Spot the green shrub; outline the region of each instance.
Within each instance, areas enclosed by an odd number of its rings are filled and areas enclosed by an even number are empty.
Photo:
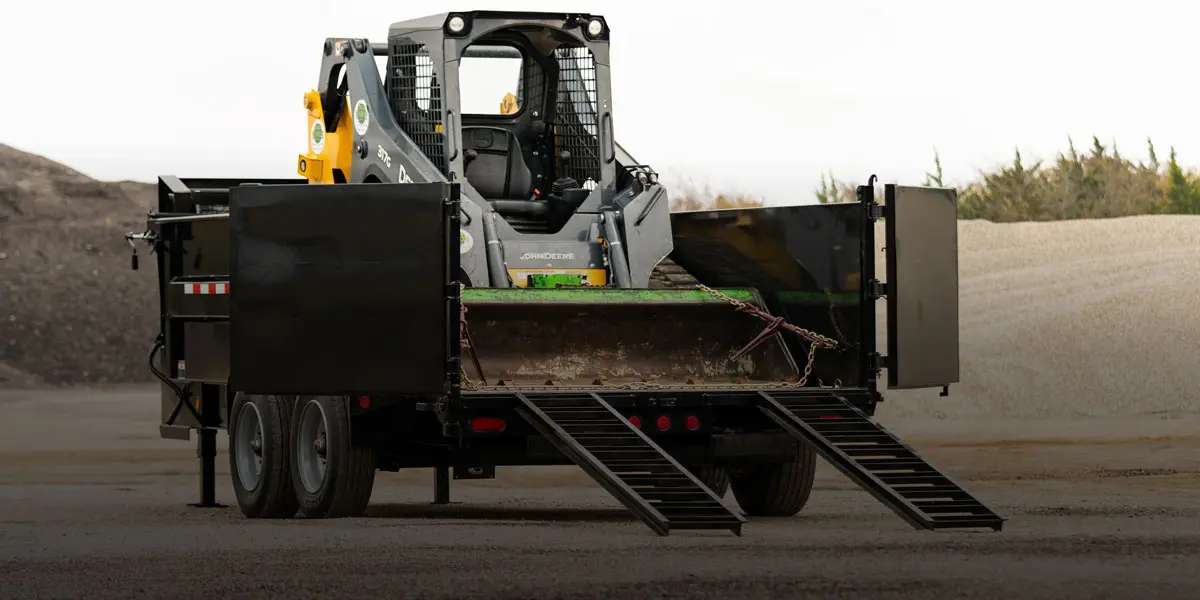
[[[1069,139],[1069,149],[1049,165],[1037,160],[1027,164],[1017,148],[1012,162],[996,171],[980,173],[979,179],[958,187],[960,219],[983,219],[996,222],[1037,221],[1116,217],[1149,214],[1200,214],[1200,176],[1179,166],[1173,147],[1167,165],[1160,165],[1153,143],[1148,139],[1150,161],[1135,162],[1121,156],[1115,145],[1110,151],[1094,136],[1092,148],[1087,154],[1078,152],[1073,141]],[[925,185],[942,185],[940,158],[935,151],[936,175],[927,175]]]
[[[1135,162],[1122,156],[1116,146],[1109,148],[1093,137],[1091,150],[1083,153],[1078,151],[1073,140],[1068,137],[1068,150],[1049,163],[1039,160],[1028,162],[1016,148],[1011,162],[992,171],[980,171],[977,178],[963,185],[952,185],[945,181],[939,153],[934,150],[934,171],[926,174],[922,185],[957,188],[959,197],[959,216],[963,219],[982,219],[996,222],[1037,221],[1117,217],[1150,214],[1200,214],[1200,173],[1185,169],[1178,163],[1175,150],[1171,148],[1168,163],[1160,164],[1153,142],[1148,140],[1149,162]],[[714,194],[707,185],[700,191],[689,181],[673,188],[671,207],[675,211],[764,206],[763,199],[742,194],[725,192]],[[818,203],[855,202],[856,186],[836,179],[832,173],[823,173],[819,187],[814,192]],[[882,201],[881,190],[876,188],[877,200]]]

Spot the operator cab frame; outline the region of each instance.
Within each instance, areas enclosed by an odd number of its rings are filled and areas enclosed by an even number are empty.
[[[608,62],[608,28],[602,17],[580,14],[475,11],[438,15],[395,24],[389,29],[387,66],[383,81],[396,122],[438,170],[450,180],[466,181],[465,193],[485,202],[516,230],[527,233],[555,233],[576,213],[597,213],[616,196],[618,175],[613,134]],[[475,78],[486,77],[476,66],[492,62],[520,62],[515,78],[493,98],[463,97],[463,91],[475,88]],[[466,113],[462,108],[479,106],[481,102],[495,102],[496,109]]]

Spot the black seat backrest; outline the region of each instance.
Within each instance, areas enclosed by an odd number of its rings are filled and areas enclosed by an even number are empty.
[[[467,164],[465,176],[474,188],[487,199],[517,199],[526,200],[531,197],[533,178],[518,137],[504,127],[464,125],[462,129],[463,147],[477,151],[477,156]]]

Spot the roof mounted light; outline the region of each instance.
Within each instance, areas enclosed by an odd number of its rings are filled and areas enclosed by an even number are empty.
[[[604,31],[604,25],[602,21],[598,19],[591,19],[587,25],[587,32],[589,37],[596,38],[600,36]]]
[[[462,33],[466,27],[466,21],[460,16],[454,14],[447,22],[447,28],[451,33],[458,34]]]

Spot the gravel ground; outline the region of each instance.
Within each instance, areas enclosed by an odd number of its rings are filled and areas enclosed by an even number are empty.
[[[157,439],[154,388],[134,387],[103,390],[0,390],[0,598],[224,598],[301,597],[408,598],[765,598],[769,597],[1051,599],[1143,598],[1195,600],[1200,585],[1200,414],[1062,420],[891,418],[885,423],[1010,519],[1003,532],[925,532],[912,529],[823,464],[811,504],[796,519],[752,519],[741,539],[730,534],[690,532],[657,538],[575,468],[502,468],[496,481],[455,483],[453,506],[431,507],[432,473],[421,471],[380,475],[368,518],[330,521],[246,521],[235,508],[195,509],[194,451],[187,443]],[[233,504],[226,464],[220,461],[218,501]]]

